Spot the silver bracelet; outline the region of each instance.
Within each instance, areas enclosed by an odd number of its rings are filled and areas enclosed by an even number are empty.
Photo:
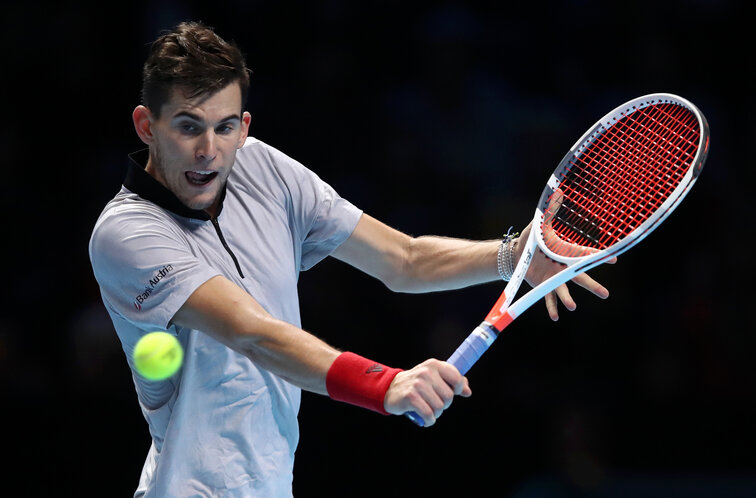
[[[514,239],[520,234],[518,233],[511,234],[512,227],[510,227],[507,233],[504,235],[498,250],[497,261],[498,272],[502,280],[506,281],[510,280],[514,271]]]

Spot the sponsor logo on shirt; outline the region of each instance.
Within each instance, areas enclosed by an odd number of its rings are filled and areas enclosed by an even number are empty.
[[[162,268],[150,279],[143,292],[139,294],[135,297],[134,305],[137,310],[141,310],[143,302],[154,292],[155,288],[163,278],[165,278],[173,269],[172,265],[168,264]]]

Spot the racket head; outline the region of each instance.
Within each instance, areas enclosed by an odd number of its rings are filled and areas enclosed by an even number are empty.
[[[707,157],[709,145],[709,126],[703,114],[689,101],[673,94],[657,93],[636,98],[612,110],[591,127],[575,144],[560,162],[543,191],[536,210],[532,229],[536,229],[536,243],[550,259],[569,265],[590,259],[591,267],[624,252],[649,234],[677,207],[698,178]]]

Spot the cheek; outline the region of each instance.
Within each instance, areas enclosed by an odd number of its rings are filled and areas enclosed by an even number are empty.
[[[157,145],[165,167],[170,168],[174,166],[180,169],[182,164],[192,157],[192,148],[178,141],[172,140],[163,140],[157,144]]]

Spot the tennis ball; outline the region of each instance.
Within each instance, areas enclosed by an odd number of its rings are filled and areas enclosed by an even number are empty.
[[[166,332],[152,332],[143,336],[137,343],[133,355],[135,368],[140,375],[146,379],[154,381],[167,379],[176,373],[183,361],[183,349],[175,336]]]

